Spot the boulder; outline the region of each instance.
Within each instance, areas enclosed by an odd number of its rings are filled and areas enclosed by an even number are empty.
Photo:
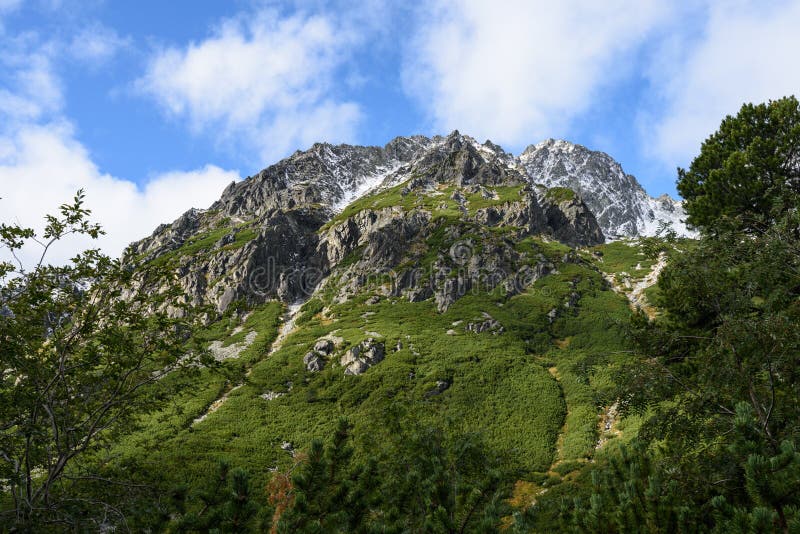
[[[432,389],[428,391],[423,395],[426,397],[430,397],[438,395],[442,393],[448,389],[451,385],[450,381],[444,380],[436,380],[436,386]]]
[[[319,372],[324,368],[325,364],[325,360],[318,353],[311,351],[306,354],[303,359],[304,364],[306,365],[306,369],[310,372]]]
[[[468,323],[465,328],[465,331],[472,332],[477,334],[485,332],[490,332],[495,335],[502,333],[504,331],[504,327],[495,319],[491,317],[487,312],[482,312],[483,320],[476,321]]]
[[[385,355],[385,350],[384,343],[370,338],[351,348],[340,358],[340,364],[345,368],[344,375],[358,375],[362,374],[371,367],[384,359]]]
[[[317,353],[321,354],[328,355],[334,350],[334,342],[330,339],[324,338],[316,341],[313,350]]]

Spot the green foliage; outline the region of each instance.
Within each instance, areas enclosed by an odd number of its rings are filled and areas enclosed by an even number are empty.
[[[207,341],[223,339],[241,341],[248,331],[258,332],[252,344],[241,352],[238,358],[224,361],[198,369],[190,376],[172,373],[159,381],[173,393],[168,404],[153,412],[140,417],[137,429],[118,438],[113,450],[115,454],[132,459],[143,457],[156,468],[157,464],[180,464],[188,461],[182,449],[190,442],[200,450],[203,445],[190,439],[196,436],[194,421],[204,413],[212,403],[232,387],[246,379],[247,366],[264,359],[277,335],[278,326],[284,307],[280,302],[269,302],[248,312],[247,318],[241,325],[237,315],[232,315],[199,330],[201,345],[205,345]],[[220,456],[209,455],[207,459],[199,459],[196,466],[176,473],[191,480],[200,479]],[[242,326],[242,331],[227,338],[225,332],[229,332],[236,326]],[[220,442],[218,452],[224,451],[224,442]],[[244,419],[244,424],[252,424],[252,420]],[[177,484],[180,480],[172,480]]]
[[[323,301],[317,298],[311,298],[302,307],[296,321],[297,326],[306,324],[313,319],[313,317],[322,311],[324,307]]]
[[[272,527],[278,532],[297,533],[312,532],[352,532],[360,529],[369,518],[369,507],[378,501],[377,491],[378,479],[375,472],[375,462],[369,462],[366,466],[356,465],[352,461],[353,450],[349,440],[350,427],[345,419],[340,419],[331,443],[327,447],[319,440],[312,441],[307,457],[298,467],[291,477],[292,487],[292,500],[286,504],[286,508],[273,515],[275,523]],[[273,494],[270,500],[275,504],[284,504],[279,502],[280,495]]]
[[[361,259],[362,249],[355,249],[330,277],[325,291],[304,304],[288,334],[270,354],[284,307],[274,301],[247,311],[241,302],[192,337],[190,322],[152,313],[153,295],[135,295],[122,303],[118,291],[134,276],[94,251],[83,253],[64,269],[40,265],[28,273],[11,263],[0,264],[0,340],[0,479],[12,489],[0,498],[0,511],[21,527],[35,528],[39,519],[64,521],[73,529],[85,528],[93,512],[80,502],[99,502],[135,531],[411,532],[578,531],[595,532],[793,531],[800,528],[800,454],[796,451],[800,425],[800,217],[797,213],[798,103],[793,97],[758,106],[745,106],[737,117],[726,119],[679,181],[691,221],[704,231],[699,242],[680,240],[665,225],[654,238],[610,243],[579,252],[535,237],[519,238],[514,228],[486,228],[463,220],[454,185],[412,192],[402,185],[356,201],[325,228],[367,209],[428,210],[434,223],[398,270],[450,261],[449,249],[457,240],[481,251],[489,245],[512,242],[522,262],[553,261],[558,269],[519,292],[476,288],[439,314],[433,301],[411,302],[378,290],[383,278],[343,303],[336,300],[341,272]],[[644,276],[663,253],[669,261],[656,287],[646,293],[663,311],[655,320],[630,313],[627,300],[610,289],[602,274]],[[211,218],[218,225],[154,262],[137,276],[166,276],[159,268],[184,255],[205,255],[233,229],[237,235],[224,249],[239,247],[258,236],[256,228]],[[79,197],[49,221],[45,239],[56,240],[72,232],[99,235]],[[344,352],[369,337],[385,344],[386,358],[360,376],[346,376],[339,361]],[[253,330],[258,337],[238,358],[189,366],[184,354],[200,354],[211,342],[240,343]],[[491,195],[462,188],[468,212],[518,199],[522,186],[489,188]],[[302,358],[322,336],[338,340],[322,371],[309,372]],[[34,236],[30,229],[1,225],[0,240],[14,251]],[[614,403],[622,410],[598,447],[599,413]],[[104,409],[108,387],[124,393],[89,433],[80,426]],[[465,327],[489,315],[504,326],[503,333],[475,333]],[[571,189],[553,188],[547,196],[557,202],[575,198]],[[121,479],[129,486],[99,486],[98,479]],[[170,289],[156,299],[177,297]]]
[[[654,259],[651,255],[647,255],[645,251],[634,241],[620,240],[592,247],[591,251],[599,255],[598,264],[603,271],[612,274],[624,272],[634,276],[638,273],[645,274],[650,271],[654,263]],[[640,269],[636,268],[638,265]]]
[[[234,241],[230,244],[222,248],[225,250],[234,250],[243,246],[254,239],[258,236],[258,230],[252,227],[245,227],[236,231]]]
[[[0,370],[0,478],[8,488],[8,498],[0,498],[0,514],[6,523],[22,529],[34,529],[53,520],[79,529],[80,522],[102,512],[103,498],[77,499],[74,481],[98,476],[84,461],[136,420],[137,415],[151,411],[159,404],[162,385],[158,380],[176,368],[196,363],[198,358],[188,355],[185,340],[195,325],[191,319],[175,319],[160,311],[168,302],[174,305],[179,295],[167,272],[152,269],[133,274],[95,249],[78,254],[62,267],[46,264],[49,247],[71,234],[83,234],[96,239],[103,230],[88,221],[89,211],[83,208],[83,193],[79,191],[72,204],[61,205],[59,217],[48,215],[43,237],[41,259],[31,268],[5,263],[0,271]],[[31,229],[1,225],[0,244],[14,253],[37,236]],[[139,288],[141,281],[159,284],[164,289],[156,295]],[[193,317],[192,310],[184,306],[187,317]]]
[[[564,187],[551,187],[553,188],[548,188],[545,194],[545,198],[555,203],[559,203],[571,201],[576,198],[576,193],[572,189]]]
[[[786,439],[777,447],[767,441],[769,437],[759,427],[758,419],[751,405],[743,402],[737,405],[735,421],[736,437],[729,447],[734,456],[741,462],[744,471],[747,495],[754,506],[748,507],[729,503],[725,495],[715,496],[711,502],[715,511],[718,530],[730,532],[770,531],[776,524],[786,529],[791,521],[795,529],[800,522],[797,512],[800,501],[798,493],[798,482],[800,478],[800,453],[797,452],[794,440]]]
[[[592,492],[589,498],[576,498],[570,519],[572,528],[581,532],[594,533],[634,532],[653,533],[694,532],[703,529],[701,517],[686,500],[680,482],[668,478],[652,457],[642,446],[620,447],[619,453],[611,456],[603,467],[592,471]]]
[[[593,455],[595,446],[597,442],[598,416],[597,396],[588,381],[563,368],[559,372],[559,382],[564,392],[565,399],[568,409],[559,460],[572,460],[589,458]]]
[[[255,343],[236,358],[193,369],[193,374],[169,373],[158,382],[167,391],[153,410],[140,412],[107,451],[97,451],[89,461],[106,475],[126,473],[129,479],[159,495],[172,494],[172,499],[114,494],[115,504],[137,531],[231,529],[225,517],[243,517],[248,529],[267,528],[279,516],[287,531],[353,531],[358,526],[395,531],[496,531],[501,522],[521,530],[523,522],[514,523],[505,498],[515,480],[530,480],[540,472],[549,495],[562,495],[562,486],[587,483],[584,474],[596,452],[598,412],[612,400],[613,372],[629,358],[620,355],[630,348],[620,325],[630,314],[626,300],[607,288],[593,264],[562,262],[570,247],[534,237],[518,238],[514,228],[487,228],[461,221],[461,211],[451,197],[455,189],[442,186],[433,195],[391,190],[363,200],[362,209],[398,205],[405,209],[429,209],[434,217],[433,229],[406,266],[423,268],[448,255],[454,241],[469,241],[477,252],[487,245],[510,243],[530,265],[549,258],[559,269],[518,294],[476,288],[440,314],[431,300],[415,303],[368,288],[343,303],[336,303],[338,272],[332,273],[325,292],[306,302],[295,319],[295,328],[267,358],[283,306],[274,302],[256,308],[242,321],[246,306],[236,302],[223,317],[201,329],[189,344],[201,350],[214,340],[227,345],[242,342],[252,329],[258,333]],[[343,352],[370,336],[386,344],[386,359],[360,376],[345,376],[338,361]],[[302,358],[323,335],[342,339],[321,372],[307,372]],[[489,188],[495,195],[467,194],[468,210],[518,200],[521,186]],[[487,312],[505,327],[502,335],[466,331],[469,322],[484,321]],[[205,234],[186,244],[192,254],[204,255],[223,235]],[[253,491],[279,481],[275,498]],[[646,265],[647,260],[630,246],[621,251]],[[247,512],[227,512],[234,502],[247,503]],[[282,448],[285,441],[306,452],[292,455]],[[250,475],[246,485],[231,474],[244,469]],[[226,476],[208,477],[225,461]],[[345,432],[336,422],[342,415],[350,422]],[[547,371],[553,364],[559,368],[559,381]],[[342,266],[361,258],[359,249]],[[332,434],[333,444],[314,441]],[[275,466],[285,477],[270,476]]]
[[[243,376],[229,361],[213,371],[203,369],[192,387],[185,387],[174,402],[186,407],[180,414],[172,409],[146,421],[144,428],[123,442],[126,459],[145,459],[146,471],[152,473],[161,465],[180,465],[182,469],[158,474],[153,483],[168,487],[178,484],[203,485],[203,478],[219,458],[226,458],[232,467],[247,468],[256,487],[266,485],[270,467],[291,468],[293,460],[280,446],[285,441],[310,452],[314,439],[335,432],[336,416],[346,416],[352,425],[352,465],[363,466],[388,451],[389,439],[368,439],[385,431],[387,410],[395,403],[419,414],[419,425],[440,429],[448,419],[461,422],[452,434],[480,434],[482,446],[496,458],[504,488],[517,477],[527,478],[531,472],[546,472],[556,459],[568,460],[560,467],[571,480],[580,469],[570,459],[583,461],[593,455],[600,403],[608,399],[607,377],[619,358],[614,353],[628,348],[617,323],[629,315],[626,300],[605,287],[599,274],[589,264],[560,264],[569,247],[528,237],[514,245],[536,262],[542,255],[559,264],[559,272],[538,280],[528,291],[509,297],[502,291],[468,293],[440,315],[432,301],[411,303],[402,298],[382,297],[377,304],[366,304],[370,289],[339,305],[325,294],[309,300],[298,313],[295,330],[269,358],[258,358],[241,388],[231,389]],[[336,363],[343,351],[378,332],[387,349],[387,358],[360,377],[347,377]],[[308,373],[301,360],[318,338],[329,334],[343,338],[342,345],[320,373]],[[573,345],[551,355],[564,370],[561,385],[547,373],[541,354],[553,350],[553,338],[571,336]],[[469,321],[481,320],[487,311],[507,329],[502,335],[474,334],[463,329]],[[451,243],[445,232],[448,224],[458,224],[443,217],[440,228],[427,238],[431,251],[447,251]],[[219,325],[211,324],[207,339],[225,339],[238,324],[233,315]],[[551,324],[545,314],[559,307],[576,291],[581,294],[580,303]],[[214,399],[227,391],[227,400],[201,423],[192,423]],[[196,495],[190,493],[184,504],[189,512],[203,508]],[[270,401],[259,397],[267,391],[284,394]],[[444,391],[435,394],[440,380],[450,384]],[[560,482],[559,475],[548,476],[548,486]],[[558,436],[562,427],[565,431],[560,450]]]
[[[227,462],[220,461],[216,473],[208,480],[197,487],[188,488],[184,486],[176,488],[172,493],[173,497],[172,505],[176,510],[170,522],[169,530],[175,532],[196,532],[200,531],[226,533],[235,533],[251,531],[254,527],[254,521],[258,508],[252,498],[252,489],[248,473],[241,469],[231,469]],[[190,493],[204,505],[197,511],[187,511],[186,500]]]
[[[650,410],[651,416],[642,426],[641,436],[651,444],[658,443],[664,455],[656,475],[678,481],[683,495],[682,508],[698,525],[706,510],[713,510],[713,529],[723,532],[788,531],[798,524],[799,490],[796,439],[800,431],[800,379],[798,375],[800,347],[800,220],[795,209],[786,210],[787,202],[796,206],[795,175],[797,171],[798,107],[796,99],[788,98],[758,106],[745,105],[737,117],[724,120],[720,130],[707,140],[688,173],[682,172],[679,187],[687,197],[689,214],[704,233],[702,239],[679,254],[673,254],[658,283],[659,299],[665,313],[655,323],[637,316],[631,329],[643,356],[643,362],[628,369],[621,383],[631,407]]]
[[[254,356],[263,355],[275,339],[279,323],[285,306],[281,303],[272,301],[248,311],[246,320],[240,325],[240,332],[233,334],[232,331],[229,335],[214,339],[224,339],[223,346],[228,346],[234,343],[242,343],[250,332],[254,331],[258,334],[246,352]]]
[[[654,236],[641,237],[639,240],[639,245],[644,255],[648,258],[655,260],[663,253],[665,254],[675,250],[675,245],[677,241],[677,234],[671,227],[671,222],[661,221],[657,230]]]
[[[375,457],[363,464],[355,462],[349,442],[349,426],[341,419],[330,445],[326,447],[319,441],[312,442],[307,459],[301,463],[292,477],[293,500],[277,517],[276,532],[493,532],[499,525],[501,512],[507,510],[499,484],[500,476],[494,469],[494,461],[476,435],[462,434],[454,435],[442,429],[422,426],[412,418],[394,410],[387,413],[386,429],[378,435],[381,445],[375,449]],[[270,500],[280,505],[282,491]]]
[[[800,190],[800,166],[797,162],[797,155],[800,150],[800,104],[794,96],[756,105],[745,103],[735,117],[728,116],[722,122],[718,130],[703,143],[699,154],[693,161],[688,170],[679,169],[678,190],[685,200],[684,206],[688,216],[688,222],[708,233],[715,233],[721,230],[742,230],[748,233],[756,231],[762,232],[780,218],[783,213],[797,207]]]
[[[208,249],[230,232],[229,228],[221,227],[193,237],[186,241],[177,251],[178,254],[182,256],[189,256]]]
[[[176,249],[163,253],[149,262],[152,267],[162,267],[171,265],[180,258],[200,255],[208,252],[224,237],[232,233],[235,235],[232,242],[220,248],[224,251],[230,251],[240,248],[258,236],[258,230],[246,223],[233,227],[227,226],[222,220],[215,228],[193,236]]]
[[[351,203],[339,214],[323,226],[323,230],[334,226],[346,220],[360,212],[366,209],[370,209],[377,210],[382,208],[400,206],[406,209],[411,209],[413,206],[414,195],[402,195],[401,192],[406,184],[401,184],[376,194],[365,196]]]
[[[459,191],[466,200],[468,213],[473,214],[479,209],[500,205],[520,200],[520,195],[525,186],[521,185],[513,186],[497,186],[486,189],[491,196],[486,197],[482,192],[469,193],[462,188],[441,184],[433,191],[406,191],[409,182],[401,184],[375,194],[360,198],[349,205],[339,214],[323,226],[323,230],[330,228],[367,209],[376,210],[387,208],[401,208],[407,211],[422,209],[429,211],[436,217],[452,218],[457,220],[463,215],[459,204],[452,198],[455,192]]]
[[[525,187],[524,186],[497,186],[486,189],[493,196],[486,197],[482,192],[470,193],[465,195],[468,205],[468,210],[470,214],[474,214],[478,210],[493,206],[497,206],[521,200],[520,195]]]

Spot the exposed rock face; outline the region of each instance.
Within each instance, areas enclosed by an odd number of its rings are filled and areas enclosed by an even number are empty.
[[[494,144],[478,145],[474,139],[461,135],[457,130],[439,142],[434,144],[432,149],[425,152],[413,166],[412,173],[424,177],[421,182],[410,184],[411,189],[419,187],[420,183],[452,183],[460,187],[477,184],[484,185],[502,185],[526,183],[525,175],[509,165],[507,154]]]
[[[604,236],[594,216],[587,206],[579,197],[558,202],[549,200],[545,198],[543,208],[550,233],[559,241],[574,246],[595,245],[604,241]]]
[[[335,265],[343,260],[349,254],[358,247],[365,247],[364,254],[380,261],[382,266],[390,265],[397,261],[405,249],[408,240],[419,234],[430,223],[430,213],[423,211],[404,212],[402,209],[391,207],[376,211],[368,209],[361,211],[325,232],[320,237],[317,253],[330,265]]]
[[[472,140],[454,133],[432,148],[409,168],[399,172],[409,176],[402,189],[402,196],[432,196],[443,186],[456,187],[450,197],[462,207],[464,226],[447,226],[443,237],[449,250],[442,251],[431,265],[421,266],[410,251],[421,248],[428,238],[442,230],[441,223],[425,208],[406,210],[399,206],[363,210],[321,232],[318,250],[330,266],[339,264],[355,252],[359,256],[338,278],[340,302],[345,300],[379,273],[391,273],[393,277],[389,294],[406,296],[412,302],[433,298],[440,312],[474,288],[490,290],[502,284],[512,295],[553,270],[555,266],[543,259],[530,267],[530,259],[516,252],[512,242],[498,242],[483,227],[501,226],[515,228],[517,237],[544,234],[572,245],[593,245],[603,242],[602,232],[587,207],[577,197],[569,202],[556,203],[546,199],[544,190],[528,187],[527,178],[508,164],[509,156],[495,148],[478,145]],[[496,187],[518,188],[519,192],[512,200],[470,212],[467,208],[466,196],[474,194],[486,199],[497,199]],[[464,238],[467,233],[477,237]]]
[[[336,348],[343,342],[342,338],[331,336],[318,339],[314,344],[312,350],[306,353],[303,359],[303,362],[309,372],[319,372],[324,368],[328,357],[330,357]]]
[[[344,355],[340,358],[340,364],[345,368],[344,375],[361,375],[374,365],[383,361],[385,354],[385,350],[384,343],[369,338],[346,351]]]
[[[293,209],[297,207],[318,204],[332,208],[346,205],[357,193],[377,184],[390,172],[418,156],[435,141],[422,136],[396,138],[384,147],[369,147],[346,145],[335,146],[325,143],[317,143],[306,151],[300,151],[240,183],[232,183],[223,193],[221,199],[210,207],[232,217],[248,218],[259,215],[270,209]]]
[[[655,198],[649,196],[633,176],[625,173],[620,164],[603,152],[592,151],[580,145],[576,145],[566,141],[550,139],[535,145],[530,145],[519,157],[518,161],[533,183],[543,184],[548,187],[567,187],[578,193],[595,215],[606,237],[653,235],[661,220],[673,223],[673,229],[683,235],[693,235],[682,221],[686,218],[681,203],[665,195]]]
[[[332,340],[328,339],[320,339],[315,343],[314,348],[314,352],[321,354],[328,355],[334,350],[334,344]]]
[[[483,316],[481,320],[470,322],[465,326],[465,331],[472,332],[478,334],[485,332],[489,332],[496,335],[501,334],[504,330],[503,326],[489,314],[483,311]]]
[[[315,254],[318,238],[316,232],[330,216],[322,209],[303,208],[289,211],[273,210],[247,222],[238,232],[248,232],[252,238],[239,244],[221,245],[219,239],[195,251],[193,247],[207,236],[226,230],[229,220],[221,217],[218,212],[191,210],[171,225],[163,225],[151,236],[130,246],[128,256],[146,261],[171,258],[184,290],[195,304],[206,303],[215,304],[222,312],[235,300],[262,302],[271,298],[292,302],[300,298],[316,285],[320,272],[327,268]],[[234,243],[238,233],[232,229]],[[194,228],[193,233],[186,234],[188,228]],[[179,254],[188,249],[191,253]]]
[[[644,193],[632,177],[617,178],[615,163],[579,147],[571,151],[554,143],[529,148],[519,159],[490,142],[481,144],[455,131],[447,137],[399,137],[383,147],[317,144],[307,151],[298,152],[242,182],[231,184],[209,210],[190,210],[171,224],[161,226],[149,237],[131,245],[124,260],[133,265],[144,262],[162,262],[174,269],[188,298],[195,304],[213,304],[220,313],[239,300],[254,304],[275,298],[290,303],[304,300],[336,274],[335,301],[343,302],[363,287],[374,285],[379,296],[402,296],[412,301],[432,299],[441,312],[471,290],[501,287],[513,295],[557,268],[549,259],[516,250],[515,241],[541,235],[574,246],[588,246],[604,242],[603,226],[631,235],[642,230],[619,218],[638,207]],[[600,223],[580,195],[552,198],[546,188],[533,185],[532,181],[585,186],[584,176],[617,179],[606,198],[584,188],[595,204],[633,195],[633,204],[603,206]],[[321,368],[330,352],[315,349],[316,358],[309,358],[308,368]],[[573,161],[582,150],[588,154],[579,169]],[[369,201],[382,193],[396,195],[379,203]],[[659,199],[662,212],[672,206],[670,199]],[[547,178],[555,176],[578,177],[572,182]],[[497,238],[499,226],[509,230],[507,237]]]
[[[306,368],[309,372],[319,372],[324,368],[325,364],[325,359],[317,352],[313,351],[306,353],[303,359],[303,363],[305,364]]]

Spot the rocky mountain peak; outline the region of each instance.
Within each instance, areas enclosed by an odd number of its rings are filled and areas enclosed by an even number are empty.
[[[541,275],[555,268],[515,249],[513,242],[540,235],[573,247],[603,243],[604,235],[591,210],[578,195],[549,195],[547,189],[534,187],[514,157],[490,142],[481,143],[456,131],[445,137],[397,137],[382,148],[318,143],[308,150],[295,153],[243,181],[229,186],[209,210],[191,210],[170,225],[161,225],[152,236],[130,246],[129,260],[172,264],[195,303],[210,303],[222,311],[237,299],[254,303],[276,298],[289,302],[306,298],[335,272],[339,298],[345,300],[381,273],[396,273],[393,291],[413,299],[434,298],[442,312],[477,280],[492,272],[491,283],[513,287],[515,272],[525,264]],[[452,258],[453,247],[475,252],[463,266]],[[416,268],[425,257],[428,271],[421,279]],[[454,265],[464,270],[454,282],[452,277]]]
[[[548,187],[567,187],[578,193],[594,213],[605,234],[610,237],[632,237],[644,235],[652,235],[663,221],[671,223],[675,231],[682,235],[693,235],[683,221],[685,216],[680,202],[664,194],[657,199],[648,195],[633,175],[627,174],[619,163],[606,153],[592,150],[563,140],[548,139],[537,144],[528,146],[518,158],[519,163],[532,182],[542,184]]]
[[[462,135],[456,130],[446,137],[433,144],[412,166],[410,173],[415,176],[424,178],[422,182],[451,183],[459,187],[469,185],[511,185],[528,183],[524,176],[508,165],[508,154],[492,145],[482,145],[470,137]]]
[[[397,137],[384,147],[370,147],[341,144],[316,143],[307,151],[299,151],[254,175],[228,187],[211,209],[223,211],[227,216],[243,218],[258,216],[272,209],[291,209],[304,206],[316,206],[328,208],[335,211],[373,186],[379,184],[386,175],[404,163],[414,160],[433,141],[423,136]]]

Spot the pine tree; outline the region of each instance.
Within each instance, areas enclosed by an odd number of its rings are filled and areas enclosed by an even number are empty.
[[[707,140],[688,172],[681,171],[679,184],[691,222],[703,230],[702,238],[688,251],[674,255],[658,281],[665,315],[654,323],[639,318],[632,329],[643,355],[642,365],[631,371],[623,386],[629,404],[653,408],[655,415],[642,431],[642,438],[661,445],[670,477],[678,480],[698,523],[703,509],[713,509],[717,531],[788,531],[797,520],[800,489],[795,448],[800,426],[800,217],[797,210],[800,182],[800,110],[796,98],[790,97],[766,104],[743,106],[738,116],[725,118],[718,131]]]
[[[678,190],[684,199],[689,223],[711,233],[721,230],[763,231],[779,219],[782,214],[797,207],[800,194],[800,103],[793,95],[763,104],[744,104],[735,117],[728,116],[722,122],[718,130],[702,144],[701,151],[688,170],[679,169]]]

